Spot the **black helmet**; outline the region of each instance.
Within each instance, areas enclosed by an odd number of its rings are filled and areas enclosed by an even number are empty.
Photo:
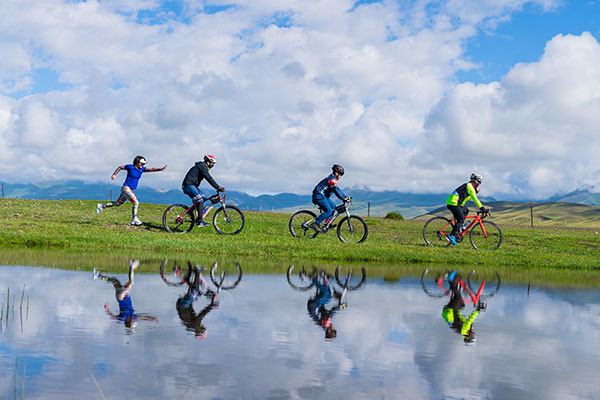
[[[139,162],[142,166],[146,164],[146,159],[142,156],[139,155],[135,157],[133,161],[133,165],[137,164]]]
[[[332,167],[332,171],[334,172],[338,172],[340,175],[344,175],[344,169],[341,165],[337,164],[334,164]]]

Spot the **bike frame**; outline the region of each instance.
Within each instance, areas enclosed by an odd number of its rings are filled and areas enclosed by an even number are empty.
[[[480,298],[482,292],[485,286],[485,280],[483,280],[476,294],[475,294],[467,287],[461,277],[458,280],[459,284],[462,289],[469,297],[468,299],[463,298],[464,303],[470,303],[477,304]],[[437,284],[444,293],[444,295],[449,294],[450,290],[445,288],[444,284],[445,282],[445,277],[441,277],[437,279]]]
[[[341,205],[345,206],[345,212],[339,212],[338,207],[340,207],[341,206],[336,206],[332,215],[322,228],[325,232],[324,233],[328,231],[333,223],[340,215],[345,214],[348,218],[348,222],[350,226],[351,230],[352,228],[351,221],[349,217],[351,216],[349,209],[351,206],[352,202],[350,201],[345,202]],[[316,218],[312,219],[314,220],[309,221],[308,225],[316,220]],[[319,206],[319,210],[322,212],[321,208]]]
[[[463,231],[459,233],[459,237],[462,237],[471,229],[478,223],[481,228],[482,232],[485,238],[487,238],[487,233],[486,233],[484,224],[482,222],[485,217],[483,213],[479,212],[476,214],[478,215],[464,216],[466,222],[469,219],[473,219]],[[456,224],[456,219],[454,218],[440,230],[439,230],[438,234],[445,236],[449,236],[451,232],[444,232],[447,227],[451,227]]]
[[[226,195],[224,191],[222,196],[220,192],[216,192],[218,193],[206,199],[202,204],[203,208],[202,218],[203,220],[206,216],[212,209],[216,204],[220,204],[224,208],[223,212],[227,219],[227,213],[225,205],[226,205]],[[178,218],[181,218],[191,210],[196,208],[193,203],[188,209],[178,216]],[[210,205],[206,207],[203,206],[206,201],[210,201]],[[216,202],[212,202],[214,198],[216,201],[216,198],[220,199]]]

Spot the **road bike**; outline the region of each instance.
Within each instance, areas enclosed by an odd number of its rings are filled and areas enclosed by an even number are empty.
[[[457,272],[456,274],[458,282],[457,287],[461,292],[464,303],[472,303],[476,305],[484,300],[492,297],[499,291],[501,284],[500,276],[497,271],[487,274],[476,274],[475,269],[469,273],[466,284]],[[433,271],[428,268],[422,273],[420,282],[423,290],[428,296],[440,298],[446,296],[450,296],[452,292],[448,278],[451,272],[449,271],[443,272],[437,271]],[[481,275],[483,278],[477,278]]]
[[[218,233],[224,235],[235,235],[241,232],[245,223],[244,215],[240,209],[233,205],[226,204],[226,195],[224,191],[215,194],[207,199],[210,204],[203,208],[202,221],[215,205],[220,204],[220,207],[214,212],[212,220],[213,226]],[[174,233],[189,233],[193,228],[197,219],[197,211],[195,205],[189,206],[181,204],[173,204],[164,211],[162,220],[163,226],[167,232]]]
[[[215,262],[210,269],[210,279],[218,290],[212,292],[216,294],[221,290],[230,290],[236,287],[240,282],[242,278],[242,271],[241,267],[238,263],[225,265]],[[168,258],[162,261],[160,268],[160,276],[165,283],[170,286],[191,285],[191,280],[194,275],[194,268],[189,260],[185,268],[180,266],[176,260],[170,265]],[[202,270],[206,268],[196,266]]]
[[[336,206],[332,216],[325,220],[321,228],[325,233],[328,231],[337,227],[337,235],[340,241],[345,243],[356,244],[364,242],[368,234],[368,230],[366,222],[360,217],[355,215],[351,215],[349,210],[352,205],[351,201],[346,201],[342,204]],[[291,235],[297,238],[314,238],[319,234],[309,226],[316,221],[317,215],[313,212],[309,210],[302,210],[293,214],[289,222],[289,228]],[[338,217],[343,214],[346,215],[336,224],[334,223]]]
[[[465,222],[460,233],[455,238],[457,242],[461,242],[468,231],[470,241],[473,247],[478,250],[495,250],[501,245],[503,237],[501,229],[493,222],[484,219],[492,213],[488,212],[477,211],[477,215],[465,216]],[[446,247],[450,245],[448,238],[454,227],[456,220],[439,216],[435,216],[426,222],[423,229],[423,237],[428,245],[434,247]]]
[[[338,266],[334,272],[335,281],[340,288],[337,288],[330,284],[333,292],[340,301],[340,304],[345,304],[347,292],[356,290],[361,287],[366,283],[366,271],[364,267],[360,267],[360,272],[351,267],[342,267]],[[289,285],[294,289],[300,291],[306,291],[314,287],[316,279],[327,279],[331,284],[333,277],[324,270],[319,271],[313,266],[309,271],[304,267],[297,267],[292,264],[288,269],[286,275]]]

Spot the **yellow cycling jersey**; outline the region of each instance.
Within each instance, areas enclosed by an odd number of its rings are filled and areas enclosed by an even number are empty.
[[[460,186],[453,191],[451,195],[447,198],[446,203],[454,206],[458,205],[463,206],[471,199],[479,209],[483,206],[477,197],[477,192],[471,183],[471,181]]]

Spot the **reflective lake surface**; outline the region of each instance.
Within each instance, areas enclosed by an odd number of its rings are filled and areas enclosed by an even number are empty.
[[[431,297],[423,291],[419,275],[390,282],[371,276],[362,287],[344,294],[345,308],[335,296],[324,295],[322,280],[304,292],[291,288],[285,275],[245,274],[235,288],[223,290],[213,299],[216,286],[211,282],[209,270],[200,271],[209,293],[197,278],[199,294],[187,285],[168,285],[156,271],[158,266],[141,264],[136,272],[126,300],[128,274],[102,271],[96,278],[89,272],[32,267],[0,266],[0,305],[2,312],[0,339],[0,398],[51,399],[107,398],[162,399],[319,399],[323,398],[384,399],[600,399],[600,290],[544,289],[503,283],[495,296],[484,300],[488,307],[479,311],[470,302],[456,310],[449,309],[449,296]],[[193,281],[185,267],[171,278]],[[447,320],[453,317],[463,325],[455,330]],[[467,342],[460,330],[472,328]],[[325,338],[333,328],[336,338]],[[332,277],[330,285],[340,288]],[[116,296],[123,297],[121,308]]]

